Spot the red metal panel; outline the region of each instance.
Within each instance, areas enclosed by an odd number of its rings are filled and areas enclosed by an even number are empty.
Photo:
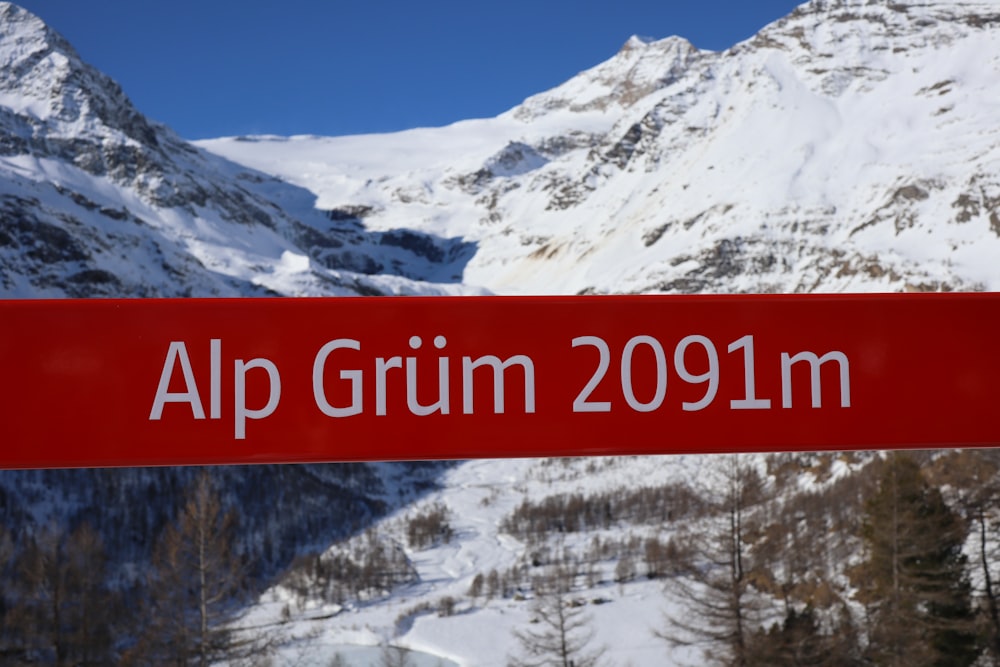
[[[997,445],[1000,441],[1000,294],[706,296],[0,301],[0,468],[113,466],[842,449]]]

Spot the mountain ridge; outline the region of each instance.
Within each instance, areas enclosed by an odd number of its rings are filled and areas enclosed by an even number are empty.
[[[998,143],[988,115],[997,56],[984,64],[983,53],[994,53],[998,8],[992,3],[815,2],[806,4],[724,52],[701,51],[679,36],[650,41],[631,38],[608,60],[496,117],[407,132],[354,137],[236,138],[186,143],[163,126],[142,118],[113,81],[82,62],[69,44],[29,13],[5,3],[0,56],[8,65],[0,79],[0,167],[5,175],[0,251],[4,292],[20,295],[163,295],[473,293],[658,293],[996,289],[1000,279],[990,258],[1000,237],[1000,184],[994,176]],[[109,256],[115,245],[129,247],[137,262]]]
[[[396,230],[368,233],[354,212],[315,210],[312,194],[256,171],[247,170],[185,142],[165,126],[146,120],[111,79],[82,61],[72,47],[38,18],[11,3],[0,4],[0,118],[0,238],[0,291],[13,296],[232,296],[276,294],[331,295],[468,292],[454,280],[471,249],[459,239],[436,239],[416,231]]]
[[[998,273],[990,257],[1000,250],[1000,213],[996,211],[998,141],[989,117],[997,62],[995,4],[812,2],[724,52],[699,51],[679,37],[645,43],[634,39],[608,60],[494,118],[468,121],[447,127],[364,137],[267,139],[249,143],[226,139],[202,141],[199,145],[306,187],[325,205],[366,205],[374,212],[365,221],[373,227],[405,225],[468,238],[481,248],[467,268],[465,281],[502,293],[567,293],[884,291],[999,288]],[[522,168],[498,173],[490,165],[516,162],[519,154]],[[394,150],[408,155],[403,161],[378,160]]]

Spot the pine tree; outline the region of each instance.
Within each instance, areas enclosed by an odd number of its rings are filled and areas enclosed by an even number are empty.
[[[867,657],[873,664],[895,667],[964,667],[973,663],[978,654],[963,545],[967,531],[965,524],[946,505],[939,490],[927,482],[913,458],[903,453],[891,453],[887,460],[875,494],[868,500],[862,534],[866,550],[866,561],[851,573],[858,590],[858,597],[866,606],[869,622]]]
[[[935,459],[931,472],[938,483],[949,487],[956,504],[962,511],[969,522],[974,533],[973,537],[978,588],[976,592],[980,600],[983,637],[992,667],[1000,667],[1000,588],[995,568],[999,549],[994,538],[994,532],[1000,524],[1000,451],[993,449],[972,449],[954,451]]]
[[[807,607],[800,613],[791,607],[780,625],[776,623],[766,632],[762,629],[757,632],[751,643],[748,660],[749,667],[850,667],[861,663],[854,656],[853,648],[856,644],[849,619],[838,619],[832,632],[823,632],[814,609]]]
[[[6,526],[0,524],[0,656],[7,656],[16,653],[16,637],[14,637],[13,618],[11,614],[11,607],[16,603],[16,593],[12,590],[15,578],[12,572],[15,551],[13,541]]]

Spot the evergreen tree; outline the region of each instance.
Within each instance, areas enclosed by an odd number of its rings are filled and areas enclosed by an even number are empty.
[[[867,657],[873,664],[895,667],[963,667],[973,664],[978,654],[965,557],[961,551],[968,528],[945,503],[939,490],[926,481],[915,461],[906,454],[892,453],[887,459],[875,493],[867,502],[862,534],[866,550],[866,560],[852,572],[859,598],[867,607],[869,626]]]
[[[849,667],[860,664],[853,652],[856,642],[848,619],[839,619],[833,632],[827,633],[822,632],[814,610],[808,606],[800,613],[793,608],[789,610],[782,624],[775,623],[768,631],[759,630],[751,643],[748,660],[749,667]]]
[[[15,635],[12,620],[11,608],[16,603],[16,595],[13,584],[16,579],[13,573],[14,567],[13,563],[15,551],[13,541],[6,526],[0,524],[0,665],[6,664],[6,658],[17,653],[18,639]]]
[[[974,557],[978,588],[976,594],[980,601],[983,638],[989,652],[990,664],[994,667],[1000,667],[1000,588],[997,583],[1000,578],[995,570],[999,548],[994,537],[994,532],[1000,524],[1000,451],[993,449],[970,449],[950,452],[935,459],[931,472],[938,483],[949,486],[951,496],[970,523],[973,531]]]

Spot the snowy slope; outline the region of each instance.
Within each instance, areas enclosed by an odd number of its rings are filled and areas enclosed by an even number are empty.
[[[374,531],[405,546],[404,519],[436,503],[447,507],[454,535],[450,541],[425,549],[406,549],[420,576],[416,582],[396,589],[392,595],[370,602],[351,601],[341,605],[312,600],[300,603],[291,592],[280,586],[263,595],[260,605],[242,622],[251,627],[276,629],[286,641],[278,656],[281,664],[302,658],[302,665],[327,666],[334,655],[354,646],[397,646],[449,660],[463,666],[502,667],[520,651],[513,630],[530,626],[532,592],[502,599],[468,598],[468,592],[475,575],[522,565],[532,546],[502,532],[499,524],[526,498],[537,500],[559,493],[591,493],[695,479],[710,473],[714,462],[705,456],[663,458],[645,457],[604,459],[475,461],[465,462],[445,475],[442,490],[374,526]],[[571,597],[585,601],[587,626],[593,631],[592,648],[604,647],[612,664],[653,667],[699,661],[698,649],[673,649],[654,635],[669,605],[659,583],[641,578],[624,584],[614,583],[615,560],[609,559],[598,567],[600,582],[589,588],[580,587]],[[595,535],[620,539],[627,529],[638,535],[666,535],[670,529],[617,526],[610,529],[565,535],[561,547],[583,553]],[[452,615],[442,616],[437,612],[441,598],[454,597],[457,607]],[[282,609],[287,606],[292,611],[282,623]]]
[[[370,206],[366,224],[379,230],[406,227],[468,240],[479,248],[463,273],[463,281],[503,293],[895,291],[953,289],[1000,290],[1000,188],[1000,133],[994,121],[1000,94],[995,84],[1000,74],[1000,4],[993,2],[807,2],[751,39],[721,53],[699,51],[678,37],[647,43],[632,37],[615,57],[495,118],[378,136],[230,138],[200,142],[200,146],[302,186],[316,194],[318,207]]]
[[[0,286],[0,295],[10,297],[91,296],[164,296],[319,295],[465,293],[458,281],[463,265],[474,249],[460,239],[436,238],[409,230],[367,231],[360,222],[361,210],[317,210],[310,192],[238,166],[184,142],[169,129],[143,118],[113,81],[82,61],[70,45],[33,15],[9,3],[0,3]]]
[[[339,653],[354,667],[376,665],[386,645],[416,651],[419,666],[432,667],[439,658],[464,667],[503,667],[524,654],[515,632],[539,626],[531,603],[539,594],[533,578],[543,575],[557,554],[568,555],[579,574],[568,596],[579,612],[583,628],[570,636],[592,635],[586,649],[604,649],[602,664],[638,667],[656,667],[706,664],[702,645],[675,646],[656,636],[667,627],[666,616],[684,617],[685,604],[670,594],[674,575],[650,578],[639,555],[633,576],[620,576],[621,545],[632,543],[642,546],[651,538],[665,543],[686,529],[699,533],[708,531],[711,518],[697,517],[689,525],[683,517],[652,522],[617,522],[552,531],[542,537],[528,539],[510,533],[504,523],[525,500],[537,504],[567,493],[589,498],[678,484],[709,493],[724,486],[729,456],[676,456],[468,461],[447,472],[440,490],[380,521],[346,546],[337,544],[329,552],[360,547],[373,536],[403,550],[416,569],[416,579],[378,597],[334,602],[315,592],[302,598],[291,585],[279,584],[264,594],[241,625],[281,638],[278,663],[325,667]],[[451,539],[420,548],[408,545],[406,526],[409,519],[432,507],[445,507],[453,533]],[[471,594],[475,579],[492,571],[508,577],[513,570],[522,573],[507,595]],[[774,600],[747,617],[748,622],[764,625],[784,617],[782,602]],[[803,489],[817,487],[847,473],[852,464],[841,461],[831,466],[825,483],[808,473],[798,477]],[[608,548],[609,555],[595,557],[595,543],[619,544]],[[743,462],[764,468],[764,457],[744,457]],[[368,647],[369,654],[355,654],[359,647]]]

